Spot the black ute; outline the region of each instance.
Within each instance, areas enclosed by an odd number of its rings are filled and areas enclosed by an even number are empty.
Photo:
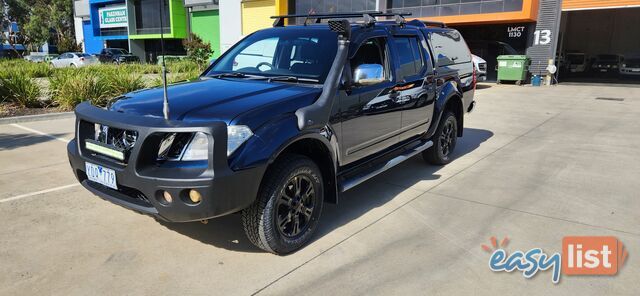
[[[90,191],[102,198],[132,210],[171,222],[202,221],[241,211],[245,231],[250,241],[264,250],[278,254],[293,252],[309,242],[318,225],[324,202],[338,203],[340,194],[419,153],[432,165],[449,164],[459,136],[463,135],[464,114],[474,108],[475,74],[469,51],[460,33],[441,24],[404,20],[405,14],[364,13],[275,17],[274,27],[249,35],[221,56],[195,81],[175,84],[168,88],[170,111],[167,118],[163,118],[163,89],[158,88],[130,93],[120,98],[106,110],[83,103],[76,108],[76,137],[67,145],[70,162],[79,181]],[[305,24],[285,26],[286,21],[295,22],[296,18]]]

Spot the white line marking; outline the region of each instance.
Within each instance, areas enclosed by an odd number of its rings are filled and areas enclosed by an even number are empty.
[[[70,140],[63,138],[54,136],[50,134],[39,131],[22,125],[13,123],[15,124],[9,124],[12,126],[18,128],[34,133],[44,136],[48,137],[55,140],[66,143],[68,143]]]
[[[29,193],[15,196],[0,200],[0,203],[3,203],[18,200],[24,198],[42,194],[53,192],[70,188],[75,187],[80,185],[79,183],[76,183],[63,186],[48,189],[36,192]]]

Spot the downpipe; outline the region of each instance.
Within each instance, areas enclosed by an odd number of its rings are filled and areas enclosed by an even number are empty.
[[[320,128],[324,126],[328,123],[333,106],[335,96],[339,86],[341,77],[348,55],[350,40],[346,37],[340,34],[338,41],[338,47],[336,57],[333,62],[332,66],[326,80],[321,94],[314,104],[298,109],[295,113],[297,120],[299,130],[302,130],[316,128]]]

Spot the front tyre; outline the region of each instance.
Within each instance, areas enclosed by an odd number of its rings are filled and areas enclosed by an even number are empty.
[[[316,164],[310,159],[304,156],[292,154],[281,157],[266,174],[255,202],[242,212],[242,220],[245,232],[249,240],[259,248],[272,253],[282,255],[295,251],[309,242],[315,232],[322,209],[324,197],[322,174]]]
[[[457,142],[458,126],[457,119],[454,113],[447,111],[441,119],[438,127],[433,137],[434,145],[423,152],[423,157],[428,163],[436,165],[444,165],[450,163],[452,160],[451,155],[455,148]]]

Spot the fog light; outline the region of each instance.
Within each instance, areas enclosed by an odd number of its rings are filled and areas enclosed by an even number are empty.
[[[199,203],[202,199],[202,195],[197,191],[193,189],[192,188],[189,192],[189,197],[192,203],[193,202],[195,204]]]
[[[173,199],[170,193],[166,191],[163,192],[163,197],[164,201],[168,204],[172,203]]]

